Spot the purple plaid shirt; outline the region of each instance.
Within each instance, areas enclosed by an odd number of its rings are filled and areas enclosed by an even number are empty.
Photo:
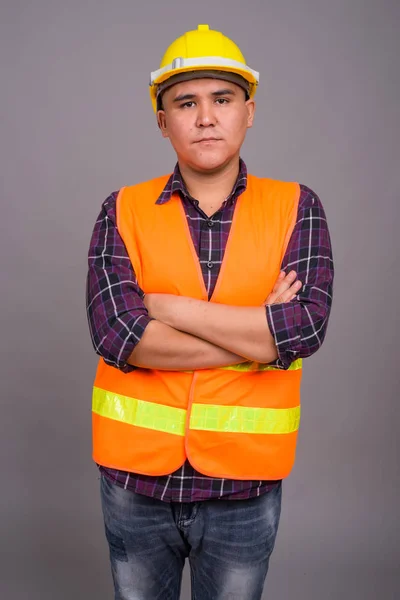
[[[331,307],[334,270],[329,232],[323,207],[315,193],[302,184],[297,221],[280,268],[287,272],[293,268],[304,285],[295,300],[289,303],[266,306],[266,317],[277,346],[278,358],[274,364],[286,370],[295,359],[308,357],[318,350],[324,339]],[[106,363],[128,373],[136,368],[126,362],[151,320],[143,303],[143,293],[139,286],[125,247],[116,227],[116,199],[119,192],[114,192],[105,201],[95,225],[90,245],[87,287],[87,311],[91,337],[96,353],[103,357]],[[146,476],[110,469],[99,465],[100,471],[118,485],[138,493],[168,502],[195,502],[214,498],[235,499],[247,499],[268,492],[277,481],[239,481],[208,477],[196,471],[187,460],[184,465],[173,473],[163,476]],[[237,199],[247,186],[247,171],[245,163],[241,160],[238,178],[230,195],[212,217],[208,217],[200,208],[197,201],[188,194],[177,164],[156,204],[167,203],[175,191],[180,193],[193,242],[196,249],[209,298],[213,293],[226,247]]]

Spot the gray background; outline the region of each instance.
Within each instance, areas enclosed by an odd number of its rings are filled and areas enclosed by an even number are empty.
[[[99,504],[97,472],[91,461],[90,399],[96,361],[90,342],[85,313],[86,256],[91,232],[102,201],[117,188],[171,171],[175,155],[158,132],[148,96],[149,71],[157,68],[163,51],[176,36],[204,21],[233,38],[242,48],[250,66],[262,72],[256,123],[242,152],[253,174],[300,181],[313,188],[325,206],[333,242],[336,272],[334,305],[325,346],[304,365],[303,414],[296,467],[284,486],[283,514],[264,598],[280,600],[399,599],[399,470],[397,460],[399,357],[398,276],[399,70],[399,1],[325,0],[202,0],[197,7],[181,0],[152,2],[87,0],[53,1],[2,0],[0,9],[1,103],[2,276],[1,291],[1,524],[0,597],[9,599],[68,600],[75,598],[111,599],[111,580]],[[186,571],[182,599],[189,598],[189,579]]]

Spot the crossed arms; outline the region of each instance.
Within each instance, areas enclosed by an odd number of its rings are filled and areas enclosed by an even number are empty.
[[[248,360],[275,364],[284,370],[297,358],[305,358],[316,352],[324,340],[332,301],[333,267],[330,239],[324,210],[317,196],[308,188],[302,186],[298,218],[281,266],[283,272],[295,271],[302,285],[295,295],[287,285],[294,282],[295,276],[281,274],[278,287],[286,281],[286,295],[272,293],[261,307],[241,307],[221,305],[188,298],[159,294],[150,294],[144,297],[138,285],[128,256],[115,224],[115,192],[104,202],[93,232],[89,253],[89,267],[87,281],[87,312],[92,342],[96,352],[109,364],[127,372],[137,367],[180,370],[189,370],[234,364]]]
[[[269,329],[265,313],[265,304],[290,301],[301,287],[301,282],[296,281],[296,272],[291,272],[286,276],[282,271],[273,290],[262,307],[240,307],[213,303],[186,297],[163,294],[150,294],[145,296],[144,303],[154,320],[149,323],[141,339],[128,359],[128,363],[136,366],[161,369],[182,370],[210,368],[235,364],[248,360],[267,364],[278,358],[275,341]]]

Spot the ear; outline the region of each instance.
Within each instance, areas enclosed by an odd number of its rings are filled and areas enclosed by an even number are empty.
[[[157,120],[158,126],[164,138],[168,138],[169,136],[167,129],[166,116],[165,111],[160,109],[157,113]]]
[[[254,99],[250,99],[246,101],[246,106],[248,114],[247,117],[247,128],[251,128],[254,122],[255,110],[256,107]]]

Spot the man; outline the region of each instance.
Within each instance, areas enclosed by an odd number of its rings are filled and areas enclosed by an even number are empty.
[[[178,600],[185,558],[190,560],[193,599],[202,600],[230,598],[254,600],[261,597],[280,517],[282,482],[293,467],[300,412],[300,387],[302,359],[314,353],[324,341],[332,299],[333,267],[329,234],[321,201],[307,186],[250,176],[239,154],[247,129],[253,125],[258,74],[247,66],[239,48],[222,34],[202,25],[175,41],[166,52],[159,70],[151,74],[150,94],[162,135],[170,140],[179,159],[172,175],[120,189],[105,200],[91,239],[87,293],[88,318],[94,347],[100,357],[93,393],[93,456],[101,471],[101,497],[116,599]]]

